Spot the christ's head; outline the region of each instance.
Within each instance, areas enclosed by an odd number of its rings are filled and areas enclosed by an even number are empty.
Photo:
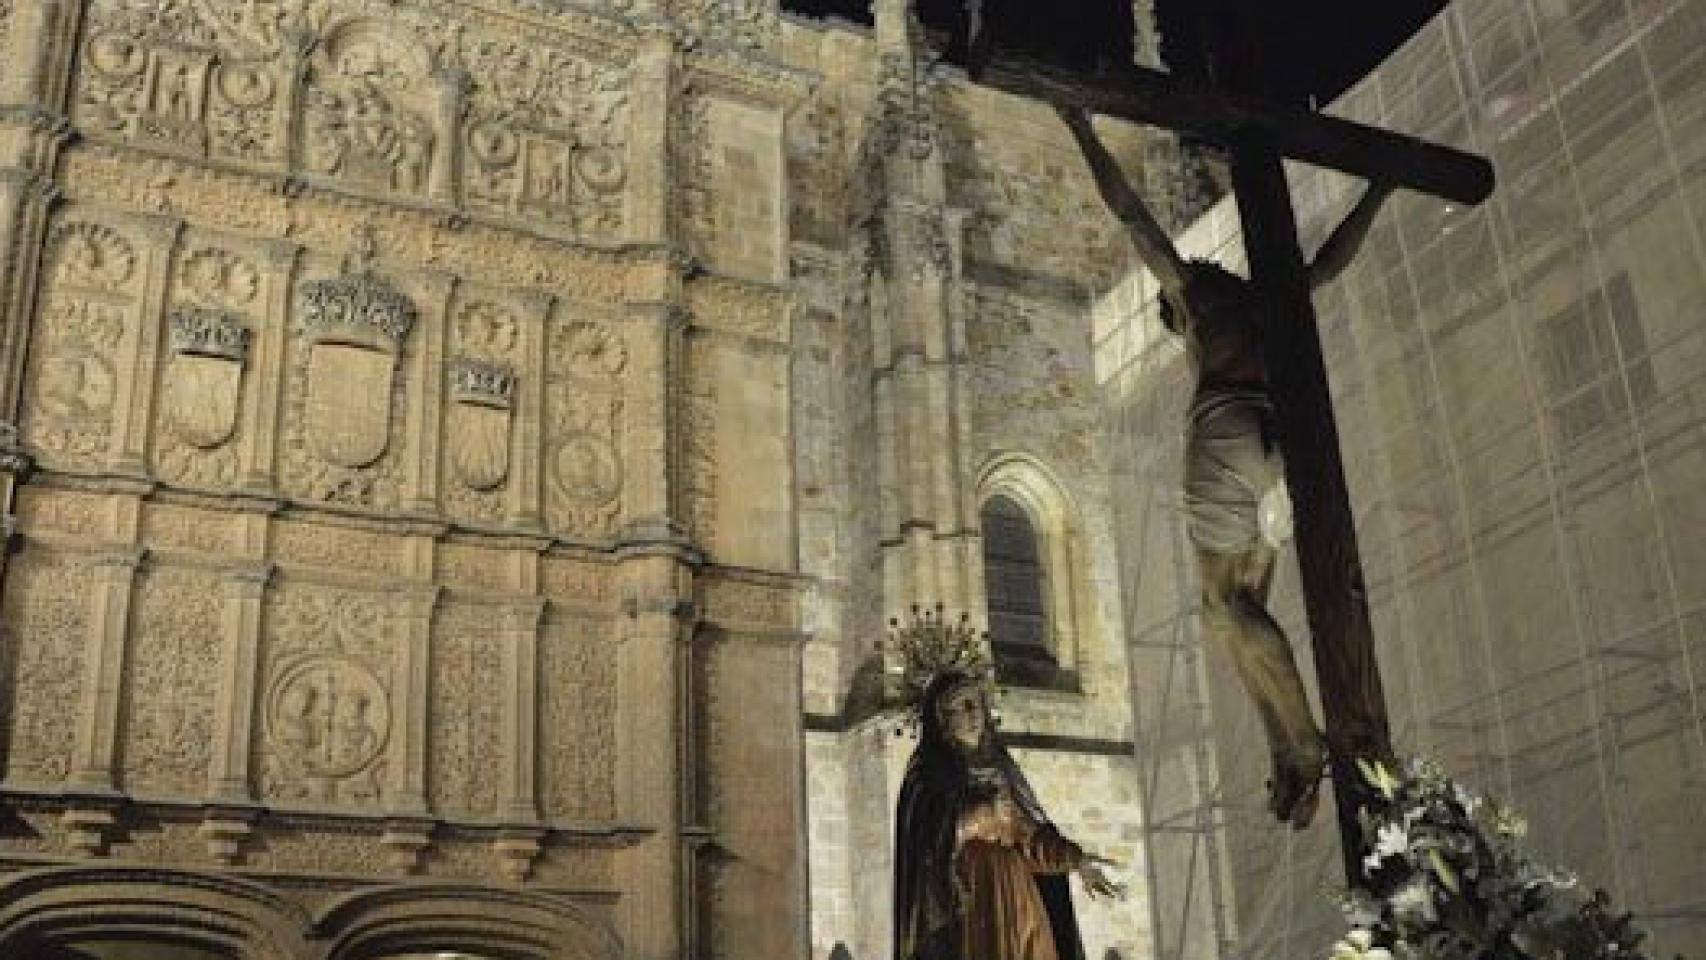
[[[1160,302],[1160,319],[1168,330],[1176,334],[1184,332],[1184,328],[1205,317],[1244,317],[1252,315],[1251,292],[1248,281],[1212,261],[1192,260],[1187,263],[1184,289],[1181,297],[1163,296]]]

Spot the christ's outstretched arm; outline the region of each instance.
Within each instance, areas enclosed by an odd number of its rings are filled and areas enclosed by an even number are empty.
[[[1354,258],[1364,240],[1383,202],[1394,189],[1388,184],[1376,182],[1370,184],[1356,205],[1322,245],[1309,267],[1310,288],[1317,288],[1334,280]]]
[[[1073,134],[1090,169],[1104,202],[1126,228],[1141,260],[1157,278],[1166,293],[1173,297],[1181,296],[1185,283],[1185,265],[1176,248],[1142,199],[1132,189],[1121,170],[1093,128],[1090,114],[1079,108],[1057,106],[1056,110]]]

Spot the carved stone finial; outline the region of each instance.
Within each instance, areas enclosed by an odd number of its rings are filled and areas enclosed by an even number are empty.
[[[176,353],[242,361],[246,358],[250,334],[249,329],[236,317],[223,311],[199,307],[186,306],[176,309],[169,318],[171,349]]]

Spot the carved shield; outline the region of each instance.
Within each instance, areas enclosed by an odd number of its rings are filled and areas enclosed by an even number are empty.
[[[467,403],[457,403],[453,414],[449,447],[452,463],[462,481],[474,490],[489,490],[501,485],[507,475],[509,458],[510,411],[504,408]]]
[[[174,432],[187,443],[202,449],[213,449],[225,443],[235,431],[243,363],[231,358],[181,354],[173,358],[167,374],[166,408]]]
[[[340,343],[316,343],[311,347],[308,361],[306,427],[309,442],[315,453],[333,464],[349,468],[366,467],[383,455],[388,445],[391,417],[394,356],[388,352]]]

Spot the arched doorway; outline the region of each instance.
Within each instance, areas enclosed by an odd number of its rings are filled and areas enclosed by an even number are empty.
[[[228,960],[232,955],[192,946],[187,946],[159,940],[94,939],[61,946],[36,948],[34,952],[26,952],[26,956],[43,960]]]

